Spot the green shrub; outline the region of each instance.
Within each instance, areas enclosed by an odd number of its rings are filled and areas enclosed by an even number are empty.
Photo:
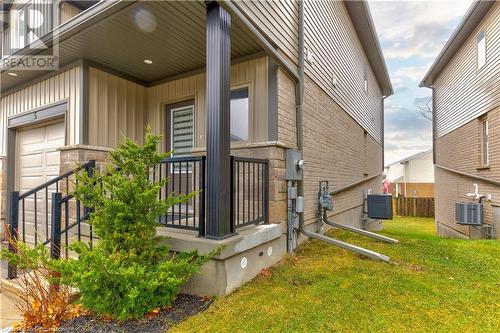
[[[158,307],[165,307],[172,302],[181,286],[211,256],[199,256],[196,251],[172,255],[156,234],[158,216],[167,211],[172,205],[185,202],[195,194],[171,194],[165,199],[159,200],[158,194],[165,181],[151,181],[151,169],[169,154],[157,153],[160,137],[153,135],[148,129],[145,139],[145,144],[141,146],[128,139],[110,154],[111,164],[105,172],[91,175],[84,173],[78,176],[78,184],[74,195],[94,210],[89,221],[100,241],[92,248],[83,243],[75,243],[71,247],[78,255],[78,259],[63,260],[55,264],[61,275],[60,282],[78,288],[81,294],[79,301],[85,307],[101,315],[111,316],[121,320],[140,317]]]

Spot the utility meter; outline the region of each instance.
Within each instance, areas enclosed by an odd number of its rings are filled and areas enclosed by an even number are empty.
[[[286,180],[302,180],[303,177],[304,161],[302,158],[302,155],[300,151],[292,149],[287,149],[286,168],[286,172],[285,174]]]
[[[333,209],[333,199],[329,192],[329,190],[328,181],[321,181],[320,183],[319,204],[321,208],[330,211],[334,210]]]

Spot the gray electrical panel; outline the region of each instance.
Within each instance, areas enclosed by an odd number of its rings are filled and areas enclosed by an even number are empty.
[[[286,180],[303,180],[302,163],[302,156],[299,150],[289,149],[287,150],[286,167],[286,175],[285,173]]]
[[[393,219],[392,208],[392,195],[382,194],[367,195],[367,213],[369,218],[376,219]]]
[[[479,226],[483,224],[483,205],[479,203],[456,203],[456,223],[464,225],[477,225]]]

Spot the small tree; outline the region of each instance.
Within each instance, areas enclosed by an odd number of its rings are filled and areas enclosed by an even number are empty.
[[[424,104],[418,105],[416,106],[419,113],[422,116],[426,119],[430,121],[432,121],[433,117],[433,113],[432,98],[430,97],[426,97],[423,103]]]
[[[78,288],[81,294],[79,301],[85,307],[101,315],[109,315],[118,319],[137,318],[158,307],[164,307],[171,303],[178,292],[180,287],[210,256],[199,256],[196,251],[172,255],[156,234],[158,216],[165,213],[172,205],[185,202],[197,193],[171,194],[165,199],[160,200],[158,195],[160,188],[166,184],[166,180],[156,181],[151,179],[151,171],[167,154],[157,153],[160,137],[152,134],[148,128],[143,147],[128,139],[110,154],[111,164],[104,173],[91,175],[84,172],[78,176],[78,185],[75,191],[75,196],[93,210],[89,221],[100,241],[92,248],[83,243],[75,243],[71,247],[78,255],[79,259],[71,259],[54,263],[61,275],[60,282]]]

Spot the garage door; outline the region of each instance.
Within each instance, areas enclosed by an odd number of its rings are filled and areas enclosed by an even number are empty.
[[[64,145],[65,139],[64,123],[60,122],[51,125],[23,130],[19,130],[17,138],[18,173],[18,188],[21,194],[59,175],[60,159],[60,154],[58,149]]]
[[[58,176],[60,172],[60,153],[58,149],[65,145],[65,137],[64,122],[59,122],[41,127],[22,129],[18,130],[17,134],[16,143],[17,147],[16,152],[17,162],[16,169],[17,173],[16,178],[16,186],[21,194],[34,188]],[[25,228],[24,233],[26,242],[31,243],[34,241],[35,232],[34,223],[36,214],[38,240],[45,239],[49,232],[44,222],[47,218],[46,214],[50,214],[50,203],[51,193],[55,191],[55,188],[49,188],[48,194],[49,202],[45,201],[45,191],[39,191],[37,198],[36,212],[35,213],[34,196],[29,196],[20,204],[25,206],[24,222]],[[22,223],[20,223],[20,232],[22,228]]]

